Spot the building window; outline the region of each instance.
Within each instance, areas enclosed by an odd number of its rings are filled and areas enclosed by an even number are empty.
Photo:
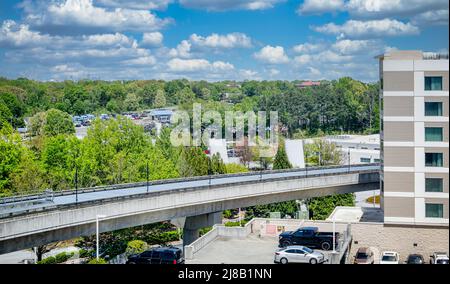
[[[425,191],[428,192],[443,192],[443,179],[441,178],[426,178],[425,181]]]
[[[369,158],[360,158],[360,162],[363,163],[370,163],[371,161],[371,159]]]
[[[425,90],[428,91],[441,91],[442,89],[442,77],[425,77]]]
[[[426,127],[425,130],[425,141],[439,141],[439,142],[443,141],[443,128],[439,127]]]
[[[425,116],[441,116],[443,115],[442,106],[443,106],[442,102],[425,102]]]
[[[379,163],[380,161],[380,159],[374,159],[374,163]]]
[[[425,203],[426,215],[424,215],[428,218],[443,218],[443,204],[435,204],[427,203],[426,205]]]
[[[443,153],[425,153],[425,166],[430,167],[443,167]]]

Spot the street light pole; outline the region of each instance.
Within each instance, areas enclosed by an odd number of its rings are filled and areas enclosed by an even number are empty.
[[[350,166],[351,168],[350,163],[350,147],[348,150],[348,170],[350,173]]]
[[[212,162],[211,157],[208,162],[208,171],[209,185],[211,185],[211,181],[212,169]]]
[[[146,177],[147,181],[146,185],[147,193],[149,192],[149,163],[147,160],[146,169]]]
[[[107,216],[103,215],[97,215],[96,218],[96,256],[97,262],[99,259],[99,220],[100,218],[104,218]]]
[[[76,203],[78,203],[78,167],[76,163],[75,166],[75,177],[76,193]]]
[[[308,175],[308,152],[305,152],[305,164],[306,174],[306,178]]]
[[[336,229],[335,224],[335,216],[333,216],[333,253],[336,253],[335,242]]]

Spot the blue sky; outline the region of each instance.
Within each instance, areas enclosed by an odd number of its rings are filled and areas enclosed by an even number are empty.
[[[345,76],[350,76],[363,81],[377,81],[377,63],[374,56],[393,49],[417,49],[433,52],[448,52],[448,0],[317,0],[294,1],[284,0],[55,0],[49,1],[27,0],[0,0],[0,76],[11,78],[26,77],[39,80],[92,79],[116,80],[121,79],[171,79],[182,78],[213,81],[222,80],[263,80],[334,79]]]

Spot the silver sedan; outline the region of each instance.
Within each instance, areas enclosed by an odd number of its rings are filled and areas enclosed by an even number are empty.
[[[317,252],[309,248],[302,246],[289,246],[279,250],[275,252],[274,262],[283,264],[292,263],[306,263],[315,264],[322,263],[326,261],[323,253]]]

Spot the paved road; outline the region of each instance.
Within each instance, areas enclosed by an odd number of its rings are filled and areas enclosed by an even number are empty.
[[[346,166],[341,167],[308,169],[307,173],[302,169],[295,171],[278,172],[274,173],[268,172],[262,174],[258,173],[239,176],[227,177],[217,177],[210,179],[206,177],[202,179],[190,181],[172,181],[168,180],[167,183],[150,185],[148,188],[148,192],[158,192],[176,190],[195,187],[208,187],[208,185],[230,185],[243,182],[259,182],[260,180],[267,181],[280,178],[299,178],[307,176],[305,175],[342,174],[347,173],[350,169]],[[0,198],[0,218],[12,213],[18,213],[33,209],[37,209],[52,206],[58,206],[76,204],[76,196],[74,192],[70,194],[61,196],[55,196],[53,201],[47,201],[43,199],[31,201],[18,202],[3,204]],[[134,187],[105,190],[93,192],[78,193],[78,202],[95,201],[110,198],[123,197],[138,194],[145,194],[147,191],[147,186]],[[366,171],[373,171],[379,169],[379,165],[370,164],[372,165],[357,165],[351,167],[351,172]]]

